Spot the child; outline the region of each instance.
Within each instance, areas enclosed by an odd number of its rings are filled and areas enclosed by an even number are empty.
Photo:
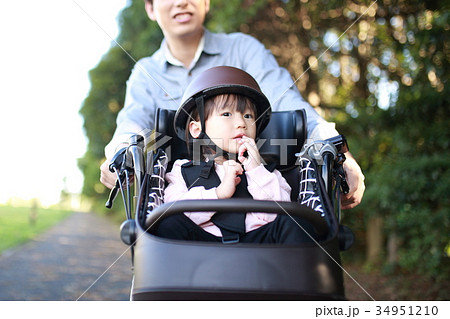
[[[270,170],[261,164],[260,156],[255,140],[260,132],[264,129],[270,118],[270,104],[253,78],[242,70],[230,67],[215,67],[204,72],[191,82],[183,98],[183,104],[177,112],[174,120],[175,128],[179,137],[186,139],[193,151],[193,158],[199,157],[202,161],[176,160],[171,172],[166,174],[167,185],[163,201],[168,202],[187,199],[220,199],[245,197],[257,200],[290,201],[290,186],[277,170]],[[221,214],[212,212],[178,214],[165,219],[159,225],[155,234],[166,238],[203,241],[221,241],[225,243],[247,242],[258,243],[274,243],[294,244],[312,240],[302,230],[299,224],[310,232],[311,227],[300,219],[283,214],[260,213],[256,212],[247,213]],[[201,141],[201,146],[196,147],[195,141]],[[195,153],[200,150],[200,154]]]

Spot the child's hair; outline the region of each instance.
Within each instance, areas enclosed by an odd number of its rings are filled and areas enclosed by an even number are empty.
[[[222,94],[216,95],[205,100],[204,107],[204,117],[206,122],[214,110],[219,111],[224,107],[232,105],[233,109],[241,113],[243,113],[249,109],[256,115],[256,107],[252,100],[245,96],[238,94],[229,93],[231,94]],[[191,150],[192,143],[194,138],[191,135],[189,131],[189,124],[192,120],[199,121],[200,119],[197,108],[194,108],[187,120],[185,133],[186,135],[185,141],[186,141],[188,149]],[[214,154],[215,150],[210,147],[204,147],[202,156],[202,158],[204,154]]]
[[[214,111],[214,110],[219,111],[226,106],[232,105],[235,110],[243,114],[247,109],[251,109],[256,115],[256,108],[253,102],[248,98],[244,96],[237,94],[221,94],[210,98],[205,101],[204,112],[205,122]],[[199,122],[200,118],[197,108],[194,108],[190,115],[186,124],[186,132],[189,132],[189,124],[192,119]]]

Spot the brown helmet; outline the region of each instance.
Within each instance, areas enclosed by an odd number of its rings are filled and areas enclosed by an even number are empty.
[[[245,96],[254,102],[256,108],[257,130],[257,135],[266,127],[270,119],[271,113],[271,108],[270,103],[266,97],[262,92],[258,84],[253,77],[246,72],[237,68],[226,66],[218,66],[206,70],[197,76],[187,87],[182,99],[182,103],[174,117],[174,127],[177,134],[181,139],[185,140],[185,134],[186,124],[191,113],[199,104],[203,105],[204,100],[217,95],[224,94],[237,94]],[[199,111],[201,119],[205,115]],[[202,129],[205,127],[202,119]]]

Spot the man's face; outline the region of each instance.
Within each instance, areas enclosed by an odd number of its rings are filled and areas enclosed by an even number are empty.
[[[166,37],[180,37],[196,35],[198,32],[202,32],[204,20],[206,15],[209,10],[209,0],[153,0],[153,4],[147,1],[145,6],[148,15],[150,19],[158,23]]]

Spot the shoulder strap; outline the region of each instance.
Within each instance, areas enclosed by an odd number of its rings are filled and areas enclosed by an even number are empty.
[[[181,168],[182,175],[188,188],[189,189],[196,186],[203,186],[208,189],[219,186],[221,182],[214,169],[214,161],[206,162],[196,162],[190,161],[190,162],[183,164]]]

